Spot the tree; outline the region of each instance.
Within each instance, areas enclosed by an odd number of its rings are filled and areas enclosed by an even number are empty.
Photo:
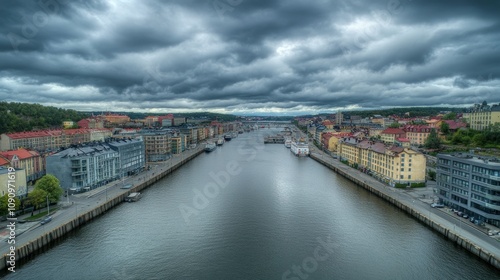
[[[27,195],[31,203],[38,209],[40,209],[40,206],[44,204],[46,202],[47,192],[44,190],[40,188],[36,188],[35,186],[35,189]]]
[[[432,129],[428,137],[425,142],[424,146],[429,149],[439,149],[441,146],[441,142],[435,130],[436,129]]]
[[[441,126],[440,127],[441,132],[446,135],[447,134],[450,132],[449,128],[449,124],[445,122],[442,122]]]
[[[35,190],[38,189],[44,190],[49,196],[50,203],[51,202],[56,202],[60,200],[60,198],[64,191],[63,190],[60,186],[60,182],[59,181],[54,175],[48,174],[39,179],[35,185]]]
[[[9,208],[8,203],[9,205],[9,199],[8,194],[3,195],[5,196],[0,197],[0,216],[4,216],[8,214],[9,212]],[[20,200],[16,197],[14,197],[14,205],[15,210],[18,210],[20,205]]]
[[[399,128],[400,126],[400,124],[396,122],[393,123],[389,125],[391,126],[388,127],[393,128]]]
[[[432,170],[433,169],[428,169],[428,175],[430,180],[435,181],[436,177],[436,171]]]
[[[445,120],[455,120],[457,116],[458,115],[454,112],[450,112],[450,113],[445,114],[442,119]]]

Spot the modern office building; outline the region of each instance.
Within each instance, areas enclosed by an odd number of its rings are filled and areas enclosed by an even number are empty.
[[[66,190],[80,191],[93,189],[120,178],[121,173],[119,167],[119,153],[106,144],[96,144],[92,145],[70,148],[49,156],[46,158],[47,174],[51,174],[59,179],[61,187]]]
[[[142,139],[135,139],[115,140],[107,139],[107,143],[92,143],[84,144],[72,147],[51,155],[46,158],[46,173],[56,176],[60,181],[61,187],[67,190],[80,191],[88,190],[96,188],[123,177],[134,174],[145,168],[145,161],[144,144]]]
[[[144,141],[140,138],[133,139],[124,139],[111,141],[106,143],[113,149],[118,152],[119,156],[119,168],[122,176],[126,176],[134,174],[141,171],[145,166],[145,150]]]
[[[438,197],[444,204],[463,212],[476,219],[480,220],[498,227],[500,226],[500,162],[498,158],[485,157],[472,154],[467,154],[460,153],[456,154],[438,154],[437,171],[437,179]]]

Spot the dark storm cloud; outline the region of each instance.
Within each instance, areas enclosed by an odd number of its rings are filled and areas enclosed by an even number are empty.
[[[369,108],[385,106],[407,106],[460,105],[484,101],[497,102],[500,83],[500,3],[496,1],[436,1],[428,2],[404,0],[302,1],[283,0],[265,1],[233,0],[145,1],[133,0],[111,1],[65,1],[59,0],[23,1],[3,0],[0,10],[0,100],[41,103],[85,110],[209,110],[234,113],[243,112],[301,112],[347,108]]]

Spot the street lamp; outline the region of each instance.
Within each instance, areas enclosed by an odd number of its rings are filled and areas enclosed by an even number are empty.
[[[46,196],[47,200],[47,205],[48,211],[47,216],[51,215],[50,214],[50,206],[48,197],[49,195]]]

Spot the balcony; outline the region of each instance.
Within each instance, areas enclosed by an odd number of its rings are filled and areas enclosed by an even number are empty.
[[[489,177],[491,180],[500,181],[500,176],[498,176],[490,175]]]

